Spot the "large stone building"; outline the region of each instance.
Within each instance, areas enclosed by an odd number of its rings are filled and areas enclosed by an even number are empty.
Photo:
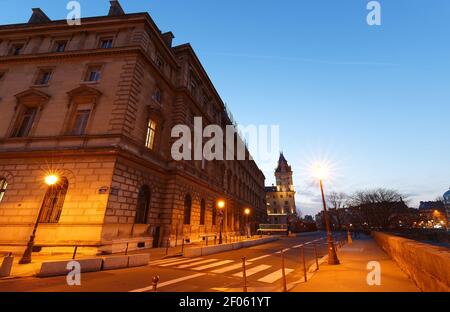
[[[282,152],[278,162],[278,166],[275,171],[276,185],[266,187],[266,200],[268,219],[269,223],[266,230],[288,229],[297,215],[295,200],[295,190],[293,182],[293,172]]]
[[[253,160],[237,161],[174,161],[171,155],[171,146],[176,139],[170,137],[174,125],[187,124],[192,128],[194,116],[203,117],[203,125],[217,124],[223,127],[232,124],[231,117],[191,46],[187,44],[172,46],[173,33],[161,33],[148,13],[125,14],[118,2],[112,0],[109,15],[81,19],[81,25],[70,26],[66,20],[50,20],[41,9],[35,9],[28,23],[0,26],[0,251],[23,252],[35,223],[39,219],[35,241],[36,249],[45,252],[63,251],[78,244],[80,253],[121,252],[127,244],[129,249],[156,247],[185,241],[199,241],[205,235],[213,235],[219,231],[219,218],[223,215],[224,233],[235,233],[244,231],[244,208],[252,208],[251,220],[255,225],[266,218],[264,176]],[[217,199],[225,200],[224,214],[216,208]],[[44,183],[45,177],[56,176],[57,184]]]

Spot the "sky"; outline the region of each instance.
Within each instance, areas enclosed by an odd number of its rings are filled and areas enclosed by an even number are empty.
[[[126,12],[148,12],[162,31],[172,31],[175,36],[174,44],[191,43],[222,98],[229,106],[236,120],[243,125],[280,125],[280,148],[292,166],[297,194],[297,204],[303,215],[318,213],[321,207],[319,190],[309,170],[311,163],[317,160],[326,160],[333,168],[329,181],[325,181],[325,190],[350,193],[359,190],[382,187],[395,189],[410,197],[409,205],[417,208],[419,201],[433,200],[442,195],[450,186],[450,0],[381,0],[381,26],[369,26],[366,21],[368,0],[215,0],[120,0]],[[0,0],[0,24],[20,23],[28,21],[32,7],[41,7],[51,19],[64,19],[67,13],[65,0],[32,0],[10,1]],[[106,15],[109,7],[107,0],[81,0],[82,17]],[[274,183],[274,170],[277,162],[258,162],[266,177],[266,186]]]

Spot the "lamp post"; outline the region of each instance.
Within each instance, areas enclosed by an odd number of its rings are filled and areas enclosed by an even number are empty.
[[[220,222],[219,237],[219,244],[221,244],[223,243],[223,239],[222,235],[223,231],[223,210],[225,207],[225,202],[224,200],[220,200],[217,202],[217,206],[219,209]]]
[[[246,225],[245,230],[246,228],[246,235],[248,239],[249,237],[250,239],[251,235],[249,220],[249,216],[251,212],[252,211],[248,208],[247,207],[244,211],[244,213],[246,217]]]
[[[42,213],[43,203],[42,203],[40,207],[38,215],[34,225],[33,230],[23,255],[19,262],[19,264],[27,264],[31,263],[35,237],[36,233]],[[49,186],[50,187],[54,186],[59,180],[58,176],[53,174],[49,175],[47,175],[44,180],[45,184]]]
[[[323,179],[327,176],[327,172],[326,168],[322,165],[318,165],[315,171],[315,175],[319,180],[323,206],[323,211],[326,229],[327,233],[328,253],[328,265],[336,265],[340,264],[339,260],[337,256],[333,239],[330,228],[330,224],[324,192],[323,185]]]

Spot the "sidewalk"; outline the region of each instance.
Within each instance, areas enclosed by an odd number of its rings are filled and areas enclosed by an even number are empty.
[[[379,248],[373,239],[363,235],[360,239],[354,240],[352,246],[346,245],[337,251],[341,265],[333,266],[328,265],[326,261],[320,266],[320,270],[313,275],[308,282],[299,284],[289,291],[296,292],[420,292],[420,290],[397,265],[393,260]],[[378,261],[381,266],[381,286],[369,286],[366,281],[367,276],[369,272],[366,268],[369,261]]]
[[[10,277],[4,278],[2,279],[7,279],[25,277],[35,276],[39,271],[43,262],[56,261],[61,261],[73,259],[71,254],[48,255],[42,256],[33,253],[32,261],[30,264],[26,264],[22,265],[18,264],[20,256],[15,255],[12,271]],[[142,254],[149,253],[151,261],[162,259],[168,257],[173,257],[181,255],[181,246],[178,247],[173,247],[168,249],[162,248],[147,249],[135,251],[131,251],[128,253],[129,255],[138,254]],[[117,256],[124,255],[124,253],[120,253],[118,254],[107,255],[97,256],[88,256],[80,255],[75,258],[77,259],[86,259],[99,258],[112,257]],[[0,258],[0,264],[3,259],[4,258]]]

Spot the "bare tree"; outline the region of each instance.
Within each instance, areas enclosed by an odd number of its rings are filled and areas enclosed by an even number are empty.
[[[406,197],[396,190],[381,188],[372,190],[358,191],[351,198],[350,203],[356,215],[356,218],[364,222],[365,225],[369,227],[374,227],[387,228],[391,222],[391,219],[397,214],[406,211],[408,208],[405,202]]]
[[[341,229],[342,223],[342,219],[340,210],[346,207],[348,200],[348,195],[342,192],[338,193],[339,192],[332,192],[327,195],[327,203],[329,210],[333,211],[335,213],[337,222],[338,229]]]

